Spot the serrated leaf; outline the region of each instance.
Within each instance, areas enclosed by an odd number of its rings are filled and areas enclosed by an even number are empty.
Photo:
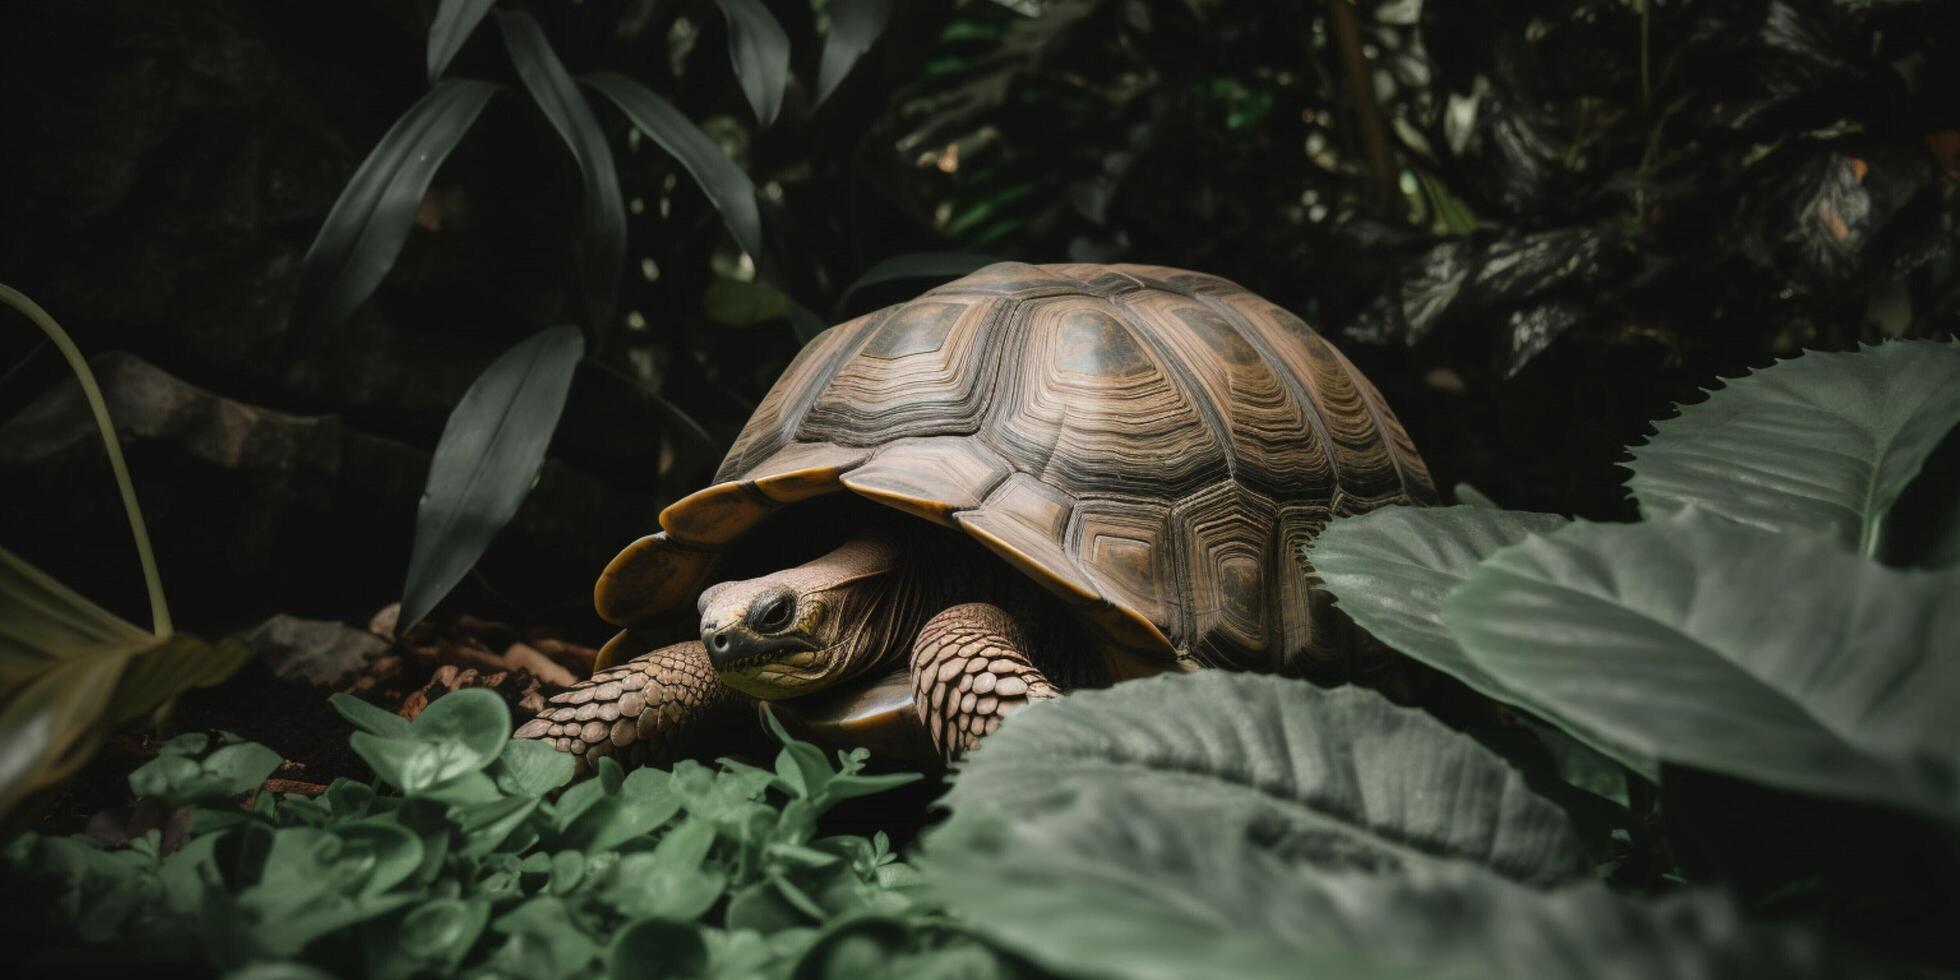
[[[774,16],[759,0],[716,0],[726,19],[730,57],[735,73],[754,112],[759,128],[766,128],[773,123],[780,110],[789,75],[790,46],[788,36]]]
[[[1632,450],[1630,487],[1646,518],[1662,517],[1693,505],[1760,528],[1823,533],[1869,557],[1879,554],[1885,517],[1942,438],[1960,422],[1960,345],[1927,341],[1895,341],[1849,353],[1809,352],[1732,381],[1700,403],[1682,407],[1677,417],[1656,423],[1653,438]]]
[[[1960,631],[1960,572],[1915,572],[1884,568],[1818,535],[1776,535],[1691,508],[1674,518],[1633,525],[1580,524],[1498,551],[1445,600],[1445,621],[1477,664],[1531,699],[1641,753],[1784,788],[1905,807],[1951,819],[1960,814],[1960,722],[1951,708],[1960,697],[1960,661],[1947,655]]]
[[[626,239],[626,210],[613,158],[604,133],[576,83],[566,71],[536,21],[524,12],[499,13],[499,27],[519,77],[577,162],[583,185],[583,237],[578,251],[586,308],[593,329],[602,337],[613,332],[613,310],[625,261]]]
[[[472,566],[524,501],[543,465],[545,453],[562,412],[577,363],[584,354],[584,341],[576,327],[558,326],[541,332],[513,347],[484,370],[451,413],[432,459],[427,485],[417,511],[416,533],[399,618],[401,632],[420,621]]]
[[[370,295],[385,277],[406,240],[436,170],[471,127],[498,86],[483,81],[452,79],[440,81],[391,127],[354,174],[329,213],[303,261],[294,307],[297,316],[328,326],[341,322]]]
[[[1358,625],[1402,653],[1451,675],[1487,697],[1544,713],[1549,711],[1475,664],[1443,622],[1443,600],[1480,561],[1505,546],[1562,528],[1570,522],[1562,516],[1469,506],[1446,507],[1384,507],[1362,515],[1335,519],[1305,549],[1308,562],[1342,609]],[[1569,720],[1547,714],[1584,741],[1652,780],[1658,771],[1652,759],[1617,745]]]
[[[636,128],[679,162],[718,211],[737,246],[758,262],[766,254],[754,183],[719,146],[668,101],[635,80],[617,72],[601,71],[582,76],[581,81],[609,98]]]
[[[1326,690],[1302,681],[1211,671],[1132,681],[1023,709],[960,764],[945,801],[959,818],[999,811],[1031,818],[1104,784],[1130,787],[1163,813],[1180,812],[1212,824],[1244,826],[1332,866],[1403,867],[1443,860],[1471,861],[1524,880],[1549,881],[1574,875],[1586,864],[1584,849],[1563,810],[1528,790],[1522,776],[1489,750],[1420,712],[1395,706],[1375,693],[1352,689]]]
[[[831,20],[819,64],[817,93],[814,105],[825,101],[884,31],[893,10],[894,0],[833,0],[826,8]]]
[[[441,0],[430,28],[427,47],[427,63],[429,79],[433,82],[439,79],[454,56],[462,47],[494,5],[495,0]]]

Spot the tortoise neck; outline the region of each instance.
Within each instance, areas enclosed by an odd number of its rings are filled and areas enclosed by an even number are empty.
[[[884,673],[908,663],[912,639],[943,602],[939,585],[952,569],[931,569],[927,551],[909,535],[887,533],[853,539],[803,567],[818,571],[833,583],[825,590],[831,597],[848,676]]]

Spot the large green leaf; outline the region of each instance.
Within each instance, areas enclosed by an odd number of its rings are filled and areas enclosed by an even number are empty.
[[[758,261],[765,255],[760,217],[753,182],[718,145],[669,102],[635,80],[617,72],[601,71],[582,76],[582,81],[610,99],[642,133],[675,158],[690,175],[720,214],[736,244]]]
[[[894,0],[831,0],[826,9],[831,18],[819,66],[816,104],[820,104],[829,97],[883,32],[893,10]]]
[[[296,316],[327,325],[340,322],[365,300],[383,280],[407,238],[434,173],[477,118],[498,87],[480,80],[451,79],[440,81],[389,129],[343,190],[304,259],[295,300]]]
[[[572,77],[567,73],[535,19],[523,12],[500,13],[499,22],[507,48],[522,82],[576,160],[583,184],[583,238],[578,258],[587,311],[593,329],[603,336],[613,330],[612,313],[625,260],[626,240],[626,211],[613,158],[603,130]]]
[[[1773,534],[1691,508],[1673,518],[1633,525],[1578,524],[1501,550],[1472,572],[1445,602],[1445,622],[1477,665],[1538,703],[1639,752],[1788,789],[1893,804],[1953,818],[1960,810],[1960,659],[1952,656],[1960,625],[1960,573],[1890,570],[1818,536]]]
[[[1474,663],[1443,623],[1443,599],[1479,562],[1502,547],[1557,530],[1570,522],[1557,515],[1502,510],[1481,506],[1428,507],[1388,507],[1330,522],[1304,552],[1313,570],[1338,601],[1340,608],[1365,630],[1408,656],[1448,673],[1488,697],[1546,715],[1592,747],[1652,779],[1658,769],[1652,759],[1630,751],[1533,701]]]
[[[1651,441],[1632,450],[1630,487],[1647,518],[1667,515],[1692,504],[1765,529],[1823,532],[1866,555],[1877,555],[1886,514],[1944,436],[1960,422],[1960,345],[1927,341],[1894,341],[1853,353],[1810,352],[1733,381],[1700,403],[1683,407],[1677,417],[1657,423]]]
[[[516,511],[537,478],[566,399],[575,368],[585,349],[579,330],[568,325],[547,329],[516,345],[496,360],[476,379],[451,414],[437,446],[417,515],[416,533],[402,601],[400,630],[417,623],[460,580]]]
[[[1102,786],[1119,786],[1141,794],[1151,808],[1205,822],[1242,826],[1281,847],[1330,864],[1393,867],[1461,858],[1522,879],[1545,881],[1572,875],[1584,865],[1583,849],[1563,810],[1529,791],[1521,775],[1481,745],[1423,714],[1359,689],[1325,690],[1305,682],[1216,671],[1135,681],[1028,708],[984,742],[962,765],[946,798],[959,820],[977,813],[1002,812],[1030,818]]]
[[[1657,902],[1621,897],[1592,882],[1545,892],[1464,864],[1414,866],[1392,875],[1330,870],[1291,859],[1255,829],[1205,819],[1202,807],[1166,810],[1150,788],[1098,782],[1057,811],[956,821],[928,837],[921,865],[927,892],[963,911],[965,926],[1059,976],[1132,980],[1402,977],[1573,980],[1674,976],[1786,978],[1895,975],[1878,964],[1855,961],[1804,932],[1759,929],[1741,921],[1730,903],[1710,894],[1681,895]],[[1389,796],[1378,803],[1384,809],[1431,806],[1423,797]]]
[[[744,92],[754,111],[759,127],[765,128],[773,123],[780,110],[789,75],[790,46],[787,34],[761,0],[716,0],[726,19],[731,62]]]
[[[427,63],[429,79],[433,82],[440,78],[449,63],[494,6],[495,0],[441,0],[430,28],[427,47]]]

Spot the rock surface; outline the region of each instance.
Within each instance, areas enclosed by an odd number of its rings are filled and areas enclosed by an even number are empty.
[[[279,679],[301,681],[323,687],[337,687],[387,650],[388,643],[369,632],[348,627],[337,622],[303,619],[280,613],[268,619],[245,637],[254,652]]]

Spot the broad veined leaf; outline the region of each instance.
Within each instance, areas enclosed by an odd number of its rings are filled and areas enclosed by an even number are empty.
[[[1943,437],[1960,422],[1960,344],[1925,341],[1895,341],[1849,353],[1809,352],[1727,383],[1703,402],[1683,407],[1677,417],[1657,423],[1649,443],[1632,449],[1630,488],[1646,517],[1660,517],[1694,505],[1764,529],[1822,532],[1868,556],[1878,554],[1886,515]]]
[[[952,279],[964,276],[1004,260],[987,254],[958,252],[921,252],[901,254],[882,260],[867,270],[846,288],[838,302],[838,311],[846,309],[851,298],[861,289],[888,282],[916,279]]]
[[[726,19],[731,62],[745,94],[754,111],[759,127],[765,128],[773,123],[780,110],[789,75],[790,47],[788,36],[770,11],[758,0],[716,0]]]
[[[584,231],[579,261],[587,309],[593,328],[602,335],[613,331],[612,312],[625,260],[626,238],[626,211],[613,158],[604,133],[574,80],[566,71],[535,20],[526,13],[500,13],[499,22],[508,51],[525,86],[575,158],[583,181]]]
[[[1306,549],[1306,559],[1346,614],[1377,638],[1413,658],[1447,673],[1488,697],[1544,714],[1590,745],[1653,779],[1658,769],[1652,759],[1618,746],[1538,704],[1475,664],[1443,622],[1443,599],[1478,563],[1498,549],[1565,526],[1570,521],[1558,515],[1510,511],[1478,506],[1388,507],[1331,522]]]
[[[462,47],[494,5],[495,0],[441,0],[429,32],[427,51],[428,74],[432,82],[438,80],[451,60]]]
[[[760,215],[753,182],[721,148],[673,105],[637,81],[617,72],[601,71],[582,76],[582,81],[614,102],[631,123],[681,164],[721,215],[736,244],[756,260],[765,254]]]
[[[893,9],[894,0],[831,0],[826,9],[831,18],[819,66],[816,105],[827,99],[884,31]]]
[[[1527,789],[1523,776],[1478,743],[1418,711],[1397,707],[1375,693],[1356,689],[1326,690],[1305,682],[1217,671],[1138,680],[1025,709],[963,762],[945,799],[958,819],[986,811],[1028,816],[1067,805],[1074,796],[1102,786],[1127,786],[1163,813],[1246,828],[1279,847],[1334,866],[1394,867],[1454,859],[1478,863],[1519,878],[1545,882],[1578,873],[1585,861],[1582,845],[1563,811]]]
[[[1960,660],[1950,656],[1960,629],[1960,572],[1903,571],[1880,566],[1821,536],[1774,534],[1691,508],[1672,518],[1631,525],[1580,524],[1503,549],[1474,570],[1446,600],[1444,621],[1477,665],[1537,702],[1641,753],[1788,789],[1895,805],[1954,819],[1960,807]]]
[[[1811,933],[1752,928],[1730,902],[1710,893],[1684,894],[1657,901],[1618,896],[1591,882],[1542,891],[1463,863],[1411,866],[1391,875],[1326,869],[1292,859],[1242,827],[1205,819],[1202,808],[1166,813],[1148,787],[1101,783],[1072,797],[1063,809],[956,820],[928,836],[921,860],[925,891],[963,912],[963,926],[1063,977],[1175,980],[1203,976],[1244,978],[1377,977],[1577,980],[1657,976],[1814,977],[1907,975],[1821,945]],[[1428,806],[1420,799],[1392,797],[1381,805]]]
[[[416,532],[399,619],[401,631],[420,621],[470,568],[525,499],[543,465],[546,450],[563,409],[575,367],[584,352],[584,340],[575,326],[559,326],[540,332],[500,356],[472,384],[450,416],[433,456],[427,485],[418,507]]]
[[[364,301],[384,279],[407,238],[434,173],[475,121],[499,86],[478,80],[451,79],[438,82],[388,130],[343,190],[304,259],[295,300],[295,315],[327,326],[340,322]]]

